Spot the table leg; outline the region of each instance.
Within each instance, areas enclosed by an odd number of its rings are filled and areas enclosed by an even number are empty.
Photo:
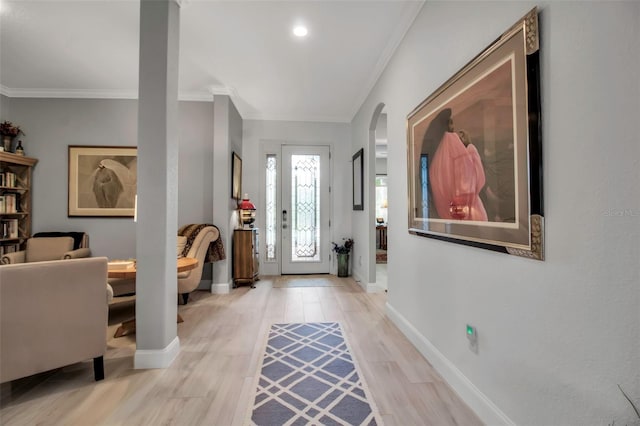
[[[136,322],[135,317],[134,319],[128,320],[124,322],[119,326],[114,335],[114,338],[118,338],[127,335],[136,331]],[[182,323],[184,321],[180,314],[177,314],[177,323]]]
[[[114,338],[118,338],[133,332],[135,332],[136,328],[135,318],[130,320],[125,321],[119,326],[114,335]]]

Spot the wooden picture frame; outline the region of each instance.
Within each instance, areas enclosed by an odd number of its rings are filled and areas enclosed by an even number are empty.
[[[73,145],[68,147],[68,217],[134,217],[135,199],[137,188],[137,147],[103,146],[79,146]]]
[[[413,234],[543,260],[544,256],[544,226],[542,180],[541,116],[540,97],[538,15],[535,8],[441,86],[407,116],[409,213],[408,230]]]
[[[240,201],[242,194],[241,195],[242,185],[242,161],[239,155],[234,152],[232,154],[232,169],[231,192],[231,198],[237,200],[235,201]]]
[[[352,158],[353,199],[353,210],[364,210],[364,203],[363,199],[364,189],[364,167],[363,156],[364,150],[361,149],[355,153]]]

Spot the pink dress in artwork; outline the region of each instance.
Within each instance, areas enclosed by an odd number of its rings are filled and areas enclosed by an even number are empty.
[[[477,150],[472,143],[465,147],[457,133],[451,132],[445,132],[432,160],[429,171],[430,185],[434,203],[439,217],[445,219],[481,221],[488,221],[487,214],[482,202],[478,195],[485,184],[485,175],[481,160]]]

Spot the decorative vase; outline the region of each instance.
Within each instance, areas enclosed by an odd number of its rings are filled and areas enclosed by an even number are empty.
[[[11,152],[12,139],[14,139],[12,137],[7,135],[3,135],[2,138],[2,142],[4,149],[5,152]]]
[[[16,155],[25,156],[24,148],[23,148],[21,139],[19,140],[15,150],[15,153]]]
[[[337,254],[338,266],[338,271],[337,276],[340,277],[348,277],[349,275],[348,271],[349,259],[349,254],[347,253],[339,253]]]

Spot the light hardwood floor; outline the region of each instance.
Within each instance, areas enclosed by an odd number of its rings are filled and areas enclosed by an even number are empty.
[[[93,382],[92,361],[72,365],[65,368],[0,385],[0,425],[243,425],[253,400],[254,382],[268,329],[272,323],[293,322],[340,321],[375,403],[386,425],[478,425],[482,422],[458,397],[385,315],[386,294],[365,294],[351,278],[337,278],[333,276],[317,276],[313,279],[327,280],[328,287],[272,288],[274,280],[266,277],[257,283],[257,288],[239,287],[227,295],[213,295],[204,291],[193,292],[188,305],[178,306],[185,322],[178,325],[181,352],[169,369],[134,370],[135,335],[113,339],[119,321],[132,314],[132,305],[115,307],[111,311],[105,367],[105,381]]]

